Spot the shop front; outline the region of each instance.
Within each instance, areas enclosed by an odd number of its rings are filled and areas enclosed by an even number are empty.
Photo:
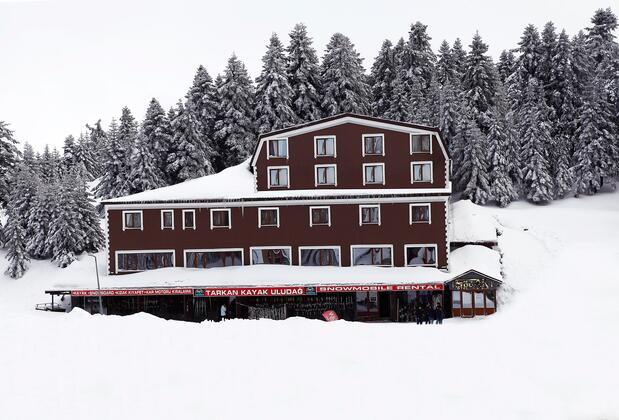
[[[503,283],[499,280],[474,270],[470,270],[445,283],[446,289],[445,295],[450,299],[451,307],[451,316],[456,317],[469,317],[490,315],[496,312],[497,308],[497,291]]]

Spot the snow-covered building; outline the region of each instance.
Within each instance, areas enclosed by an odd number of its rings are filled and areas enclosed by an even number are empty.
[[[377,319],[410,320],[419,307],[437,309],[452,302],[443,284],[454,276],[447,275],[449,252],[447,221],[451,191],[450,160],[437,128],[352,114],[343,114],[260,135],[252,157],[246,162],[213,175],[162,188],[105,201],[108,244],[108,272],[114,280],[106,293],[108,313],[124,314],[158,305],[167,307],[165,316],[196,320],[218,318],[223,305],[227,315],[284,317],[298,315],[318,318],[329,308],[345,319]],[[96,290],[71,290],[78,305],[99,294]],[[162,296],[168,296],[166,305],[158,303]],[[119,276],[115,274],[143,273]]]

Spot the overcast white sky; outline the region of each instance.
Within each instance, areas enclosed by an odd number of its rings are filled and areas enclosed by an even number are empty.
[[[287,45],[289,30],[298,22],[306,23],[320,57],[330,36],[337,31],[349,36],[364,59],[367,71],[385,37],[394,41],[402,36],[406,37],[411,23],[418,20],[428,25],[435,51],[443,38],[451,42],[459,36],[467,47],[476,29],[490,46],[490,52],[496,59],[501,50],[515,47],[525,25],[531,23],[541,26],[549,19],[572,34],[589,25],[590,18],[597,8],[611,6],[610,0],[556,0],[480,1],[357,0],[348,2],[330,0],[292,1],[288,0],[162,1],[151,0],[125,1],[110,0],[40,1],[0,0],[0,119],[9,122],[19,142],[29,141],[38,151],[47,143],[60,147],[67,134],[78,135],[86,123],[102,119],[105,126],[126,104],[141,121],[151,97],[157,97],[166,109],[185,95],[198,65],[202,63],[213,77],[223,69],[233,51],[244,61],[253,79],[258,75],[265,46],[272,32],[276,32]]]

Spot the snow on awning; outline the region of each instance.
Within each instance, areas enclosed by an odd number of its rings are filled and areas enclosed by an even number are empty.
[[[451,204],[450,209],[449,239],[451,242],[468,243],[497,243],[497,231],[498,223],[494,218],[486,213],[484,208],[476,205],[469,200],[461,200]]]

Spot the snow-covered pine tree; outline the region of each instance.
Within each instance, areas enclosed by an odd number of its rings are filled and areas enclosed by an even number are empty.
[[[8,128],[8,124],[3,121],[0,121],[0,206],[5,205],[9,192],[9,176],[20,154],[16,146],[17,142],[13,136],[13,131]]]
[[[456,38],[451,49],[451,53],[456,75],[460,81],[463,77],[466,70],[466,60],[467,54],[463,47],[461,40],[458,38]]]
[[[618,46],[614,42],[614,37],[613,32],[618,26],[617,18],[610,8],[605,9],[597,9],[591,20],[592,26],[587,29],[586,44],[597,68],[609,55],[613,54],[613,49]]]
[[[453,55],[449,43],[445,40],[443,40],[438,51],[435,77],[440,84],[444,85],[448,83],[454,83],[459,80],[459,76],[457,73],[457,68],[454,62]]]
[[[211,77],[203,66],[200,65],[193,80],[193,84],[186,96],[187,100],[185,107],[186,112],[193,113],[193,119],[199,123],[201,147],[207,159],[212,167],[215,157],[216,147],[214,137],[214,129],[218,113],[218,103],[217,93]]]
[[[47,259],[52,257],[53,253],[53,246],[49,238],[49,228],[54,216],[57,206],[55,193],[57,191],[54,184],[38,183],[37,190],[27,222],[32,229],[32,235],[28,238],[27,247],[27,251],[32,258],[41,259]]]
[[[585,90],[585,96],[583,105],[578,113],[578,128],[575,134],[576,145],[575,156],[575,164],[576,194],[595,194],[602,188],[605,177],[612,176],[612,167],[614,163],[614,157],[617,152],[613,148],[613,134],[609,129],[609,123],[610,115],[607,101],[605,96],[604,81],[598,73],[589,83]]]
[[[76,245],[74,251],[77,255],[83,252],[96,252],[103,248],[105,243],[104,235],[100,225],[100,221],[92,199],[86,183],[82,177],[79,171],[67,172],[64,180],[72,193],[76,216],[75,223],[77,227],[78,236],[79,240]]]
[[[514,53],[510,50],[503,50],[500,55],[497,65],[497,69],[499,76],[501,82],[505,84],[510,75],[513,73],[515,66],[516,59]]]
[[[101,163],[97,161],[102,154],[98,152],[94,152],[91,147],[89,136],[85,133],[80,133],[77,142],[75,150],[75,156],[77,164],[77,168],[82,177],[86,180],[91,181],[95,179],[96,174],[101,172]]]
[[[41,181],[48,183],[51,183],[56,181],[61,171],[60,165],[61,165],[59,152],[54,148],[51,152],[48,145],[46,144],[38,162],[38,166],[40,170]]]
[[[171,177],[173,183],[178,183],[187,180],[213,173],[213,169],[209,160],[204,152],[204,144],[201,140],[201,126],[194,113],[188,111],[183,105],[180,100],[175,111],[175,117],[171,124],[173,135],[172,142],[174,146],[173,150],[168,156],[168,165],[166,171]]]
[[[119,134],[119,129],[115,119],[112,119],[107,135],[105,160],[103,166],[104,170],[99,183],[96,188],[95,196],[99,198],[105,199],[123,196],[129,194],[131,185],[129,177],[127,162],[130,151],[121,141]]]
[[[580,108],[583,103],[583,99],[585,95],[585,91],[593,75],[593,67],[591,61],[590,51],[588,49],[586,36],[581,30],[579,33],[572,38],[571,45],[571,58],[570,62],[574,76],[575,108]]]
[[[370,89],[367,83],[362,62],[363,60],[348,37],[340,33],[335,33],[327,45],[321,68],[321,77],[324,93],[321,105],[325,115],[329,116],[347,112],[362,114],[369,114]]]
[[[372,66],[370,78],[372,96],[371,109],[372,115],[379,117],[384,117],[391,107],[393,82],[396,74],[395,69],[393,48],[390,40],[385,40],[382,45],[377,57],[376,57]]]
[[[536,203],[541,203],[551,201],[554,195],[554,185],[548,160],[548,146],[551,142],[548,115],[549,111],[545,103],[543,89],[536,78],[531,78],[520,108],[518,120],[519,124],[518,131],[522,146],[521,155],[523,182],[523,191],[529,201]]]
[[[292,106],[298,121],[304,122],[316,120],[322,116],[321,109],[321,100],[320,95],[321,89],[319,61],[315,50],[312,46],[312,39],[308,36],[306,25],[297,23],[289,35],[290,39],[290,43],[287,49],[288,57],[287,74],[289,84],[293,92],[292,101]]]
[[[38,173],[38,169],[37,160],[33,147],[27,142],[24,143],[23,157],[22,162],[34,173]]]
[[[131,112],[129,108],[125,106],[122,109],[118,127],[118,140],[120,144],[124,146],[126,150],[130,150],[135,141],[135,139],[138,133],[138,124]]]
[[[60,267],[65,268],[76,260],[76,250],[82,242],[82,237],[79,226],[77,222],[79,215],[73,189],[70,181],[70,177],[64,177],[52,187],[56,196],[56,204],[52,220],[49,228],[48,237],[48,241],[52,251],[52,262],[54,262]]]
[[[157,165],[157,156],[156,151],[143,130],[136,138],[130,157],[130,170],[128,178],[131,184],[130,193],[136,193],[161,187],[167,185],[164,174]]]
[[[16,279],[21,278],[28,268],[29,258],[26,249],[26,235],[24,227],[24,216],[14,207],[12,203],[9,203],[7,210],[8,219],[7,224],[3,230],[6,242],[7,251],[6,259],[10,262],[5,272],[10,277]]]
[[[36,174],[22,162],[18,162],[12,171],[10,180],[11,190],[8,197],[13,210],[18,214],[23,223],[24,233],[27,238],[31,236],[33,227],[26,223],[32,210],[35,199],[38,181]]]
[[[540,56],[537,73],[538,77],[541,82],[545,92],[547,104],[550,104],[550,98],[553,88],[553,59],[557,52],[558,42],[558,38],[556,33],[556,29],[553,23],[549,21],[545,25],[541,33]]]
[[[98,120],[92,127],[86,123],[86,127],[89,131],[87,139],[89,140],[85,142],[82,141],[85,159],[86,168],[92,179],[98,178],[103,174],[104,164],[107,154],[107,135],[101,125],[101,120]]]
[[[457,151],[460,157],[458,166],[455,170],[455,176],[458,188],[463,191],[462,197],[468,199],[477,204],[485,204],[490,198],[490,186],[488,170],[488,160],[487,141],[485,135],[481,132],[474,119],[473,110],[467,109],[464,113],[459,131],[455,142],[459,147]]]
[[[541,59],[541,41],[538,29],[533,25],[527,25],[525,29],[518,45],[519,56],[517,57],[513,74],[507,79],[508,90],[508,94],[514,110],[518,114],[526,95],[530,79],[534,78],[539,80],[538,69]]]
[[[479,33],[476,33],[470,46],[470,50],[466,62],[466,71],[463,78],[462,85],[464,97],[469,107],[473,113],[473,116],[483,134],[487,135],[489,128],[488,111],[494,104],[494,98],[496,94],[497,78],[491,58],[487,55],[488,47],[483,41]]]
[[[430,85],[434,72],[434,68],[436,61],[436,57],[430,45],[431,38],[427,32],[427,25],[417,22],[411,25],[408,42],[406,45],[406,57],[405,61],[408,69],[409,81],[411,85],[419,83],[423,95],[425,96]]]
[[[254,88],[244,64],[233,54],[229,60],[222,79],[218,88],[218,95],[220,99],[220,114],[216,123],[214,137],[220,149],[221,158],[226,166],[235,165],[245,160],[252,154],[256,140],[254,120]]]
[[[64,142],[63,151],[63,164],[64,168],[72,168],[76,167],[77,159],[76,154],[76,150],[77,146],[73,135],[70,135],[65,138]]]
[[[168,117],[158,101],[154,98],[152,98],[147,109],[145,118],[142,124],[141,134],[145,137],[144,141],[152,151],[156,167],[163,176],[166,183],[170,182],[167,176],[166,168],[167,166],[167,157],[171,150],[171,144],[172,138],[170,121]]]
[[[495,104],[491,109],[489,113],[489,118],[490,124],[487,138],[489,154],[490,172],[490,193],[493,199],[498,203],[500,207],[505,207],[511,202],[518,199],[517,183],[512,179],[513,173],[517,171],[517,160],[514,152],[515,134],[509,114],[510,112],[502,85],[499,83],[495,100]]]
[[[460,111],[462,107],[461,98],[459,92],[459,81],[449,81],[441,87],[441,92],[438,125],[441,131],[443,141],[451,154],[453,140],[457,134],[460,115]],[[457,85],[453,86],[455,82]]]
[[[292,107],[294,93],[288,81],[286,70],[286,59],[283,46],[276,34],[272,33],[266,52],[262,58],[263,65],[261,74],[256,78],[256,103],[255,116],[258,133],[265,133],[294,125],[297,121],[297,117]]]
[[[390,107],[385,113],[383,117],[397,121],[410,121],[411,119],[409,103],[410,91],[407,79],[408,75],[408,71],[405,60],[406,46],[404,39],[400,39],[393,49],[395,76],[392,83]]]

